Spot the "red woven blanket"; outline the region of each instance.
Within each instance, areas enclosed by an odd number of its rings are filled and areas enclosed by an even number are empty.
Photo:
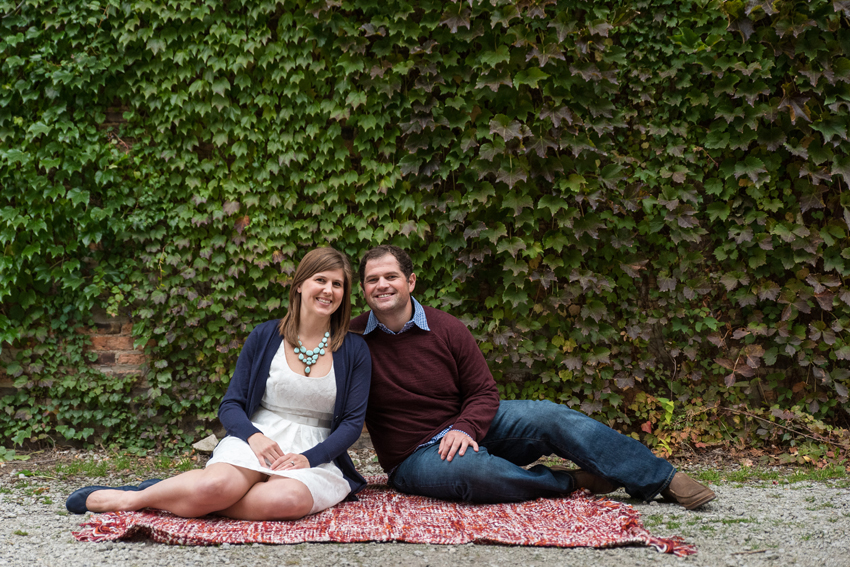
[[[451,502],[401,494],[385,485],[386,477],[369,477],[370,485],[359,494],[359,501],[342,503],[320,513],[295,521],[242,521],[210,516],[196,519],[182,518],[163,511],[150,509],[134,512],[117,512],[94,515],[73,534],[77,540],[96,542],[145,538],[164,543],[186,545],[241,544],[245,543],[290,544],[308,542],[339,542],[396,541],[437,544],[492,543],[532,546],[575,547],[607,547],[637,544],[651,546],[662,552],[683,556],[696,553],[696,549],[679,538],[654,538],[642,525],[639,512],[629,505],[588,495],[579,490],[563,498],[543,499],[515,504],[486,505]]]

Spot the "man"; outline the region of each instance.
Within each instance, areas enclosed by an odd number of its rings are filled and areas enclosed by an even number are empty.
[[[359,270],[361,286],[371,311],[352,320],[351,329],[364,335],[372,355],[372,384],[365,421],[381,465],[389,474],[389,483],[399,491],[437,498],[487,503],[512,502],[561,495],[582,487],[598,494],[610,492],[622,485],[631,496],[651,500],[659,494],[692,510],[716,497],[711,490],[686,476],[640,443],[568,407],[545,401],[500,401],[494,380],[471,333],[459,320],[442,311],[421,305],[411,297],[416,281],[410,257],[399,247],[383,245],[368,251],[361,260]],[[527,470],[523,467],[552,452],[577,464],[581,469],[571,471],[539,465]]]

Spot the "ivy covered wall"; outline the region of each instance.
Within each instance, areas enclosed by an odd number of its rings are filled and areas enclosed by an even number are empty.
[[[778,1],[657,0],[285,1],[0,0],[0,366],[17,389],[3,398],[0,427],[5,444],[64,438],[137,446],[186,445],[178,424],[195,416],[212,419],[243,340],[256,323],[283,314],[288,281],[305,250],[329,243],[354,258],[376,243],[389,242],[409,248],[419,269],[418,299],[462,317],[479,340],[505,398],[546,398],[569,404],[666,451],[684,443],[796,441],[786,428],[805,420],[813,440],[846,440],[847,417],[850,380],[850,140],[850,3],[844,0]],[[144,378],[115,379],[91,369],[86,335],[75,333],[96,306],[131,319],[136,344],[151,360]]]

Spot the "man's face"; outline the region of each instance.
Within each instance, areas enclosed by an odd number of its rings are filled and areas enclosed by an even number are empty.
[[[389,254],[366,262],[363,287],[364,295],[367,303],[379,319],[403,313],[407,310],[410,303],[410,293],[414,290],[416,277],[413,273],[406,279],[394,256]]]

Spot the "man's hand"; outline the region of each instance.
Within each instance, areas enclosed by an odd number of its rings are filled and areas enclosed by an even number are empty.
[[[285,454],[276,442],[261,433],[255,433],[249,437],[247,441],[252,450],[258,458],[259,462],[262,467],[268,467]]]
[[[438,451],[442,460],[446,460],[451,461],[456,453],[460,456],[464,455],[467,448],[471,445],[476,453],[480,449],[475,440],[460,431],[451,430],[441,439]]]

